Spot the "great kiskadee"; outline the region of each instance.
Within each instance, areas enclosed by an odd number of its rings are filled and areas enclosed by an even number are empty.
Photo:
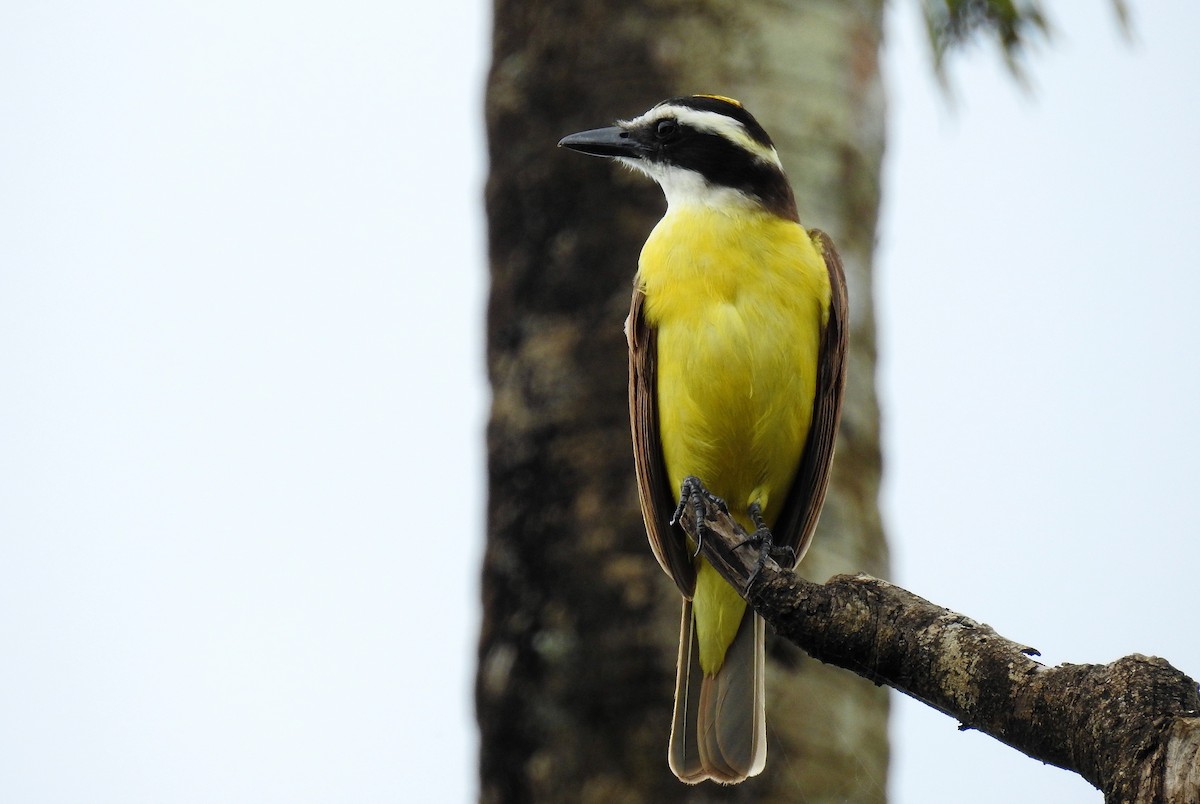
[[[763,770],[766,756],[764,623],[706,561],[674,519],[675,510],[704,488],[724,501],[737,522],[764,542],[770,528],[775,548],[799,561],[811,540],[826,491],[842,399],[847,345],[847,298],[841,262],[828,235],[800,226],[794,197],[770,137],[738,101],[719,96],[700,95],[666,100],[635,119],[565,137],[559,145],[587,154],[613,158],[653,178],[666,194],[667,210],[642,249],[626,331],[630,358],[629,397],[640,502],[653,554],[684,596],[673,723],[668,754],[670,768],[682,781],[736,783]]]

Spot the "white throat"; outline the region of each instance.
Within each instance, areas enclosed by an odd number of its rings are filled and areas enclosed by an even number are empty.
[[[757,208],[761,206],[757,198],[733,188],[711,184],[700,173],[675,166],[664,166],[636,159],[618,158],[622,163],[648,176],[658,183],[666,196],[668,211],[699,207],[720,210]]]

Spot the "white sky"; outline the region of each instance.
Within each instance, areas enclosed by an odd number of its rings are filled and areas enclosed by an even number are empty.
[[[1034,94],[1017,91],[992,53],[978,52],[954,65],[961,103],[952,113],[926,79],[911,8],[892,9],[888,61],[892,124],[878,271],[887,475],[885,506],[897,580],[923,596],[988,623],[1008,637],[1041,649],[1047,662],[1106,662],[1133,652],[1162,655],[1194,677],[1200,675],[1200,646],[1190,625],[1196,608],[1199,428],[1195,416],[1200,390],[1200,327],[1194,306],[1200,290],[1193,226],[1200,217],[1200,57],[1188,37],[1200,24],[1200,9],[1187,4],[1133,3],[1137,44],[1122,41],[1108,3],[1059,5],[1057,41],[1030,64]],[[1101,796],[1075,775],[1037,764],[906,699],[899,702],[893,728],[896,802],[1097,802]]]
[[[473,799],[477,781],[471,689],[482,534],[484,233],[481,98],[487,51],[487,6],[464,0],[425,9],[367,0],[334,5],[218,2],[192,7],[126,2],[82,6],[53,1],[6,10],[0,30],[0,682],[0,800],[15,802],[378,802]],[[1023,96],[984,51],[954,65],[960,108],[948,112],[926,70],[911,3],[893,3],[887,63],[892,116],[878,283],[889,474],[885,501],[899,582],[1063,661],[1106,661],[1133,651],[1159,654],[1200,675],[1200,646],[1192,636],[1194,544],[1199,329],[1190,313],[1199,289],[1190,226],[1199,216],[1197,8],[1148,2],[1135,7],[1139,44],[1122,44],[1105,2],[1058,10],[1059,40],[1029,66],[1037,92]],[[1040,766],[915,704],[900,703],[895,723],[894,802],[1099,802],[1099,795],[1072,775]],[[412,560],[444,563],[446,575],[411,574]],[[639,110],[597,109],[597,123]]]

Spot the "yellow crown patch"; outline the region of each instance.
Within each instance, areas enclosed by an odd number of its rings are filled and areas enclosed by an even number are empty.
[[[735,99],[726,96],[711,94],[698,94],[693,97],[714,99],[725,102],[740,108],[744,108],[742,103]]]

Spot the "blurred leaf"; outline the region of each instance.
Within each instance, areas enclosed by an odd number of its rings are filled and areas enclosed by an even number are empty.
[[[996,43],[1012,75],[1024,86],[1026,79],[1021,62],[1024,56],[1038,45],[1050,41],[1053,30],[1039,0],[922,0],[925,23],[934,58],[935,73],[944,87],[947,83],[946,62],[949,55],[977,41],[990,39]],[[1120,32],[1129,40],[1133,38],[1132,17],[1127,0],[1110,0]]]
[[[945,64],[949,54],[981,39],[991,39],[995,41],[1010,71],[1022,83],[1026,82],[1020,61],[1023,56],[1038,44],[1049,41],[1051,33],[1050,26],[1038,0],[924,0],[923,7],[927,31],[933,52],[935,71],[940,81],[946,81]]]

